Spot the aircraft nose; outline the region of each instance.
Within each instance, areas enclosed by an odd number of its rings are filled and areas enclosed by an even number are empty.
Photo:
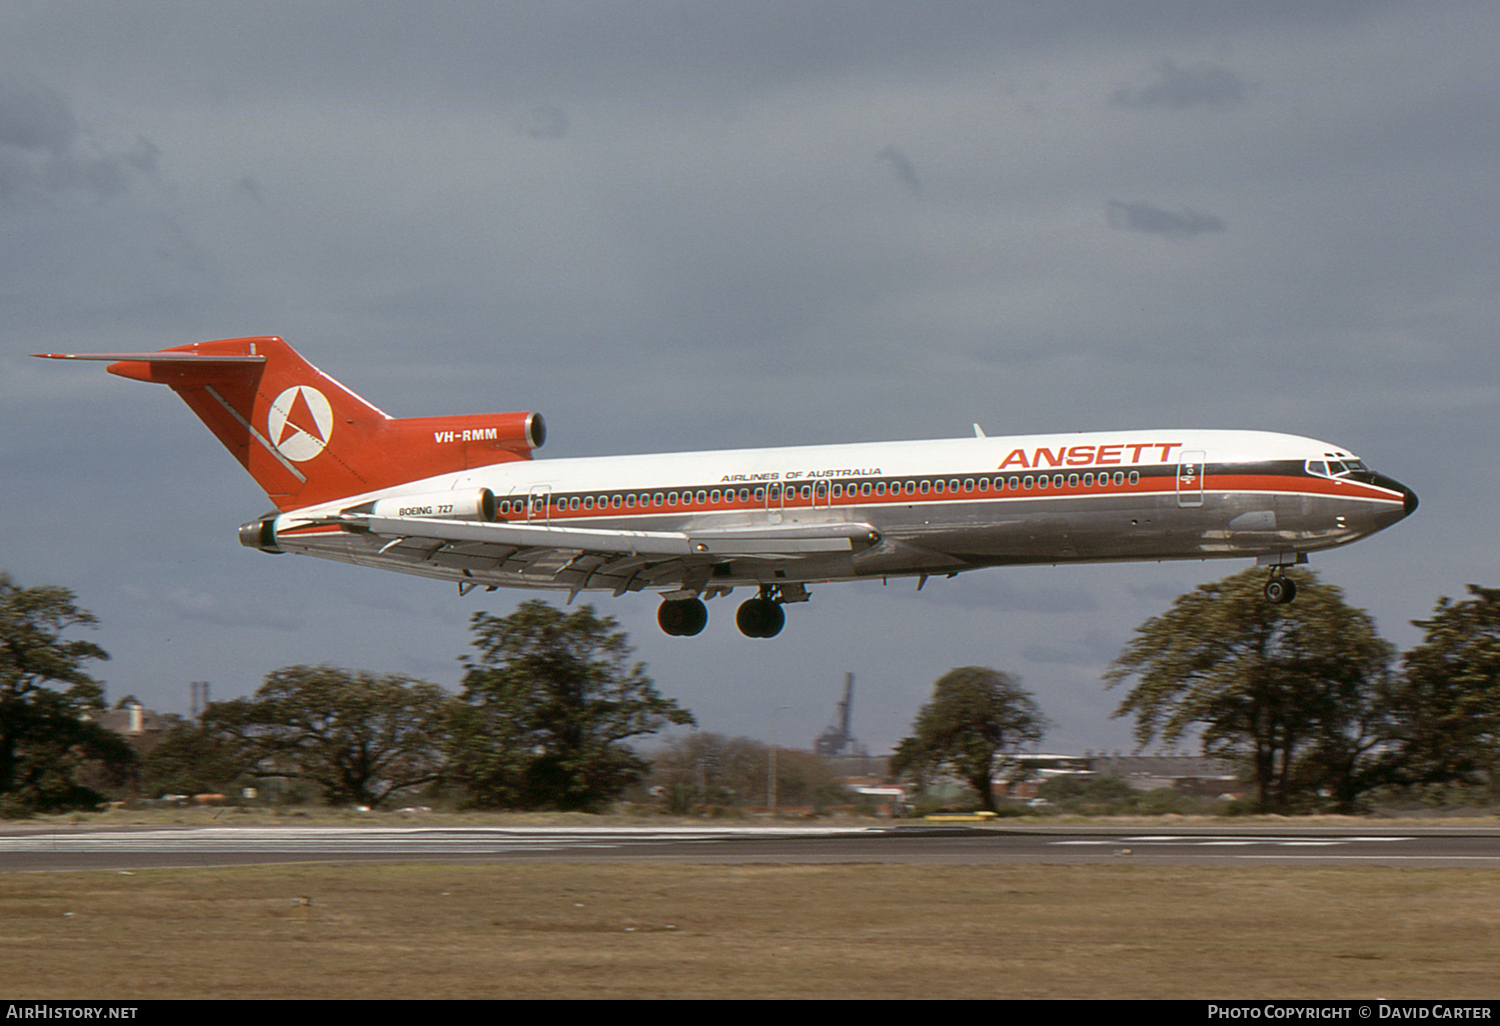
[[[1386,476],[1377,474],[1374,482],[1381,487],[1387,488],[1401,493],[1403,497],[1403,509],[1402,518],[1410,515],[1418,508],[1419,500],[1415,492],[1406,486]]]

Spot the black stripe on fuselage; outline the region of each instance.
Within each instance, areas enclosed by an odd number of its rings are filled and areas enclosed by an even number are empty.
[[[843,508],[852,506],[1030,498],[1049,496],[1121,496],[1163,494],[1176,490],[1180,464],[1156,464],[1130,467],[1046,468],[1017,472],[982,471],[963,474],[895,475],[757,483],[726,487],[721,484],[638,489],[539,491],[531,495],[518,492],[499,500],[501,518],[524,519],[531,504],[531,518],[585,519],[649,513],[742,512]],[[1302,460],[1204,464],[1197,476],[1200,482],[1226,476],[1285,480],[1289,478],[1329,480],[1308,474]]]

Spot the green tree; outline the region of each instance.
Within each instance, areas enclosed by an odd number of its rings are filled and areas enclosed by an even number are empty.
[[[568,614],[540,600],[530,600],[506,618],[478,612],[472,618],[476,656],[465,660],[462,700],[453,720],[454,777],[468,789],[470,803],[480,807],[543,808],[594,810],[611,801],[649,768],[626,744],[631,739],[651,734],[670,724],[694,724],[692,714],[658,693],[643,664],[630,661],[634,651],[612,617],[599,617],[591,605]]]
[[[1378,637],[1369,615],[1346,604],[1340,591],[1304,573],[1296,574],[1297,602],[1278,606],[1263,600],[1264,572],[1248,570],[1180,596],[1168,612],[1147,621],[1104,677],[1111,688],[1133,678],[1136,682],[1113,715],[1136,717],[1135,737],[1143,747],[1159,735],[1169,745],[1197,730],[1206,755],[1245,760],[1250,767],[1261,811],[1285,813],[1326,801],[1339,811],[1352,811],[1360,795],[1383,780],[1385,753],[1397,731],[1390,717],[1393,649]]]
[[[210,704],[203,716],[204,726],[241,747],[259,777],[285,777],[309,781],[320,787],[328,804],[354,803],[378,807],[399,791],[437,782],[445,769],[446,730],[452,697],[439,686],[400,675],[380,675],[331,667],[298,665],[273,671],[254,697]],[[183,737],[183,745],[198,743],[191,737]]]
[[[925,782],[939,772],[951,773],[965,780],[978,794],[985,810],[996,811],[992,780],[1007,757],[1024,745],[1038,743],[1049,725],[1029,693],[1009,674],[985,667],[965,667],[948,672],[936,682],[933,697],[918,713],[911,735],[900,742],[890,762],[891,773]]]
[[[195,794],[229,790],[239,778],[249,776],[260,756],[252,746],[216,728],[169,714],[166,718],[170,725],[142,759],[140,785],[143,793],[148,795],[175,794]]]
[[[675,804],[683,805],[682,796],[691,796],[693,802],[714,806],[759,805],[767,802],[770,745],[757,740],[704,732],[696,732],[673,739],[651,757],[651,783],[661,785]],[[825,759],[811,752],[777,748],[776,781],[778,805],[822,808],[852,800],[852,796]]]
[[[76,782],[75,774],[82,763],[93,760],[116,774],[134,762],[134,754],[124,738],[86,719],[88,714],[104,708],[102,687],[83,669],[85,662],[109,658],[101,648],[87,641],[63,639],[63,633],[72,628],[94,626],[97,618],[76,606],[72,592],[58,587],[20,588],[5,574],[0,574],[0,800],[9,814],[96,807],[104,796]]]
[[[1500,764],[1500,590],[1469,585],[1469,597],[1457,602],[1445,597],[1439,600],[1431,618],[1414,622],[1425,631],[1424,641],[1404,656],[1404,677],[1392,699],[1393,715],[1400,723],[1403,742],[1399,756],[1390,757],[1392,780],[1405,784],[1467,783],[1495,785]]]

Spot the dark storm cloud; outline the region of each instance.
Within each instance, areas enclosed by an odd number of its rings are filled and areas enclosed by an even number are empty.
[[[79,132],[79,127],[66,100],[59,94],[39,82],[11,76],[0,78],[0,144],[27,150],[43,150],[61,154],[69,147]]]
[[[908,157],[895,147],[888,145],[876,155],[878,160],[888,165],[899,181],[915,196],[921,193],[921,183],[914,165]]]
[[[13,75],[0,77],[0,201],[13,202],[34,196],[57,196],[75,192],[101,198],[123,193],[134,175],[155,175],[159,150],[149,141],[139,137],[133,146],[113,152],[106,151],[78,122],[66,97],[37,80]]]
[[[1146,85],[1139,87],[1122,86],[1111,95],[1110,103],[1115,106],[1137,109],[1181,109],[1202,106],[1221,109],[1239,106],[1257,87],[1223,66],[1207,63],[1181,67],[1170,59],[1163,59],[1157,66],[1157,77]]]
[[[569,127],[569,119],[563,110],[554,106],[534,106],[523,111],[516,123],[517,132],[526,137],[538,140],[553,140],[565,137]]]
[[[1035,644],[1024,646],[1021,650],[1021,656],[1034,663],[1088,667],[1108,665],[1121,651],[1120,640],[1107,633],[1096,629],[1087,631],[1079,638],[1052,639],[1052,644]]]
[[[1107,215],[1110,226],[1117,229],[1152,234],[1183,237],[1193,237],[1206,232],[1222,232],[1226,230],[1225,222],[1215,216],[1185,208],[1180,211],[1173,211],[1144,202],[1127,202],[1111,199],[1107,205]]]
[[[264,205],[264,198],[262,189],[256,178],[250,175],[244,175],[239,178],[234,190],[236,194],[247,197],[257,205]]]
[[[1442,9],[1334,0],[1231,5],[953,0],[937,15],[914,3],[418,3],[375,0],[238,4],[9,0],[0,44],[0,167],[6,268],[0,306],[13,346],[0,356],[0,475],[24,501],[6,504],[7,568],[31,582],[68,584],[98,614],[115,684],[178,707],[179,681],[212,679],[223,696],[279,664],[328,661],[453,678],[467,614],[449,584],[243,551],[232,535],[266,500],[170,393],[107,377],[100,366],[21,365],[32,350],[150,348],[234,334],[276,333],[396,416],[539,408],[555,423],[546,456],[966,434],[976,418],[993,434],[1154,424],[1284,429],[1350,444],[1424,496],[1411,524],[1326,558],[1328,576],[1397,631],[1493,562],[1482,522],[1458,514],[1493,501],[1488,477],[1452,470],[1482,464],[1482,436],[1453,426],[1492,419],[1500,362],[1494,354],[1492,191],[1496,6],[1458,0]],[[1022,670],[1077,746],[1130,745],[1097,678],[1134,628],[1185,590],[1239,566],[1180,564],[1001,569],[955,579],[817,588],[776,644],[743,641],[725,607],[693,645],[659,634],[650,597],[599,598],[600,610],[621,618],[662,686],[702,713],[706,729],[764,732],[778,687],[860,671],[863,709],[883,708],[878,737],[898,737],[943,670],[966,663]],[[135,516],[72,515],[80,480]],[[1231,195],[1257,212],[1228,228],[1207,210]],[[1450,461],[1423,459],[1434,438],[1473,442]],[[150,187],[151,147],[158,142],[172,189]],[[93,166],[93,187],[54,183]],[[489,595],[496,614],[532,595]],[[896,697],[875,700],[876,667]]]

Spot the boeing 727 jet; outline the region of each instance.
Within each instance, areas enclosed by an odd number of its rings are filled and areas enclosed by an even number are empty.
[[[35,354],[47,358],[109,361],[114,375],[170,386],[248,470],[277,508],[239,527],[240,542],[267,553],[294,553],[455,581],[460,589],[514,587],[582,591],[659,592],[659,624],[670,635],[696,635],[708,621],[706,602],[741,587],[755,594],[737,607],[737,626],[747,637],[774,637],[784,626],[783,605],[808,601],[810,584],[880,578],[948,576],[989,566],[1249,557],[1268,568],[1267,601],[1290,602],[1296,587],[1283,568],[1307,562],[1307,553],[1351,543],[1402,520],[1418,506],[1416,494],[1337,446],[1307,438],[1257,431],[1155,429],[1030,436],[973,438],[546,460],[531,459],[547,434],[541,415],[528,412],[403,419],[390,417],[308,363],[279,337],[255,337],[204,342],[147,353]]]

